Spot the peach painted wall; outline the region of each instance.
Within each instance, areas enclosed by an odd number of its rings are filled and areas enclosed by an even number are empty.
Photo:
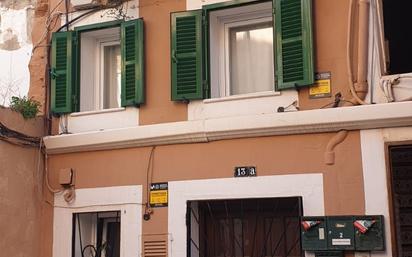
[[[1,238],[0,242],[1,256],[30,256],[37,257],[44,256],[41,252],[41,243],[44,238],[42,232],[50,228],[43,222],[41,217],[47,216],[47,213],[51,213],[51,209],[43,200],[43,186],[42,158],[39,159],[39,148],[23,147],[11,144],[0,139],[0,226]],[[9,128],[31,136],[35,136],[39,137],[43,135],[43,120],[41,117],[26,121],[19,114],[0,107],[0,122]],[[40,165],[38,170],[38,161],[40,161]]]
[[[336,148],[336,163],[332,166],[325,165],[323,159],[325,149],[328,142],[335,134],[331,133],[290,136],[264,137],[247,139],[225,140],[208,143],[159,146],[155,148],[152,175],[152,182],[156,182],[233,177],[233,170],[234,166],[251,165],[257,167],[258,176],[289,174],[322,173],[324,178],[325,215],[364,214],[363,180],[360,150],[360,143],[359,132],[350,132],[345,141]],[[143,185],[146,191],[146,180],[147,168],[151,147],[53,155],[49,159],[50,178],[54,187],[57,187],[56,180],[59,169],[70,167],[76,171],[76,188],[83,188],[126,185]],[[144,222],[144,233],[167,233],[167,208],[157,208],[150,222]]]

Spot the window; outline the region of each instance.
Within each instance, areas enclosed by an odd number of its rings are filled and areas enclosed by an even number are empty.
[[[116,21],[79,27],[72,31],[54,33],[52,40],[51,97],[52,112],[57,114],[84,111],[91,111],[129,106],[134,106],[144,103],[143,42],[143,19],[138,19],[125,22]]]
[[[76,213],[73,214],[73,226],[72,257],[120,257],[120,230],[121,226],[120,213],[119,211],[113,211],[109,212]]]
[[[196,201],[188,202],[187,215],[189,220],[187,229],[188,237],[188,252],[187,256],[196,257],[222,257],[226,256],[241,257],[261,256],[270,257],[294,257],[303,256],[300,239],[300,217],[302,213],[301,198],[297,197],[291,197],[289,198],[267,198],[253,199],[219,200]]]
[[[396,0],[383,0],[384,31],[387,50],[389,50],[389,59],[388,74],[395,74],[408,73],[412,72],[412,62],[410,61],[412,57],[412,50],[410,46],[412,45],[412,33],[406,32],[405,29],[405,24],[412,24],[412,19],[410,15],[410,11],[412,7],[412,3],[410,1]]]
[[[211,98],[273,90],[274,82],[273,33],[272,10],[272,4],[269,2],[254,5],[227,9],[211,12],[210,17],[210,45],[211,53],[210,57],[211,63],[211,77],[212,85],[217,85],[211,87]]]
[[[120,104],[121,100],[120,96],[121,90],[121,71],[120,48],[120,27],[98,30],[80,33],[80,111],[91,111],[103,109],[117,108],[122,106]]]
[[[271,1],[241,0],[203,6],[202,10],[173,13],[171,19],[172,44],[171,48],[172,84],[172,100],[182,100],[201,99],[259,92],[289,89],[313,84],[313,65],[311,15],[311,0],[275,0]]]

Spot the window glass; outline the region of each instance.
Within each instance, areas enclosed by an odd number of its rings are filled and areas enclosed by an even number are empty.
[[[120,228],[121,220],[119,211],[114,211],[112,212],[103,212],[77,213],[73,214],[73,226],[72,257],[94,257],[98,256],[103,257],[120,257]]]
[[[120,107],[121,100],[120,96],[121,90],[121,68],[120,45],[116,43],[116,45],[103,46],[104,58],[104,66],[103,71],[104,77],[103,81],[104,85],[104,89],[103,93],[104,99],[103,108],[106,109],[112,108],[116,108]]]
[[[257,24],[231,28],[229,33],[230,47],[230,94],[232,95],[274,90],[273,89],[274,74],[273,47],[273,31],[272,22],[265,23]]]

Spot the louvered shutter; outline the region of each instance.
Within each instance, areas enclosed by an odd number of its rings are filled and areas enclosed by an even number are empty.
[[[308,86],[314,83],[313,53],[312,38],[312,11],[311,0],[273,0],[274,12],[276,47],[275,51],[277,72],[277,89],[280,90],[304,86]]]
[[[172,39],[171,46],[171,58],[172,80],[172,100],[182,100],[203,99],[202,63],[202,10],[196,10],[194,11],[172,13],[171,18],[171,35]]]
[[[121,56],[122,62],[121,91],[121,103],[122,107],[139,105],[143,103],[145,98],[144,91],[144,42],[143,19],[137,19],[121,23]]]
[[[76,32],[69,31],[65,32],[52,33],[52,51],[51,70],[50,74],[51,80],[51,109],[53,113],[58,114],[69,113],[73,111],[74,99],[74,70],[75,48]]]

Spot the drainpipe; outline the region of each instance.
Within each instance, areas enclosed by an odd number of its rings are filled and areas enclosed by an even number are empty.
[[[327,145],[326,150],[324,154],[324,160],[325,164],[329,165],[333,165],[335,162],[335,154],[334,150],[336,146],[343,142],[346,138],[348,134],[348,131],[346,130],[340,130],[335,136],[331,138]]]
[[[358,51],[357,70],[357,76],[355,84],[353,81],[353,77],[351,63],[351,56],[352,44],[351,40],[352,34],[353,6],[353,0],[350,0],[349,15],[348,14],[347,57],[347,63],[349,83],[350,90],[353,97],[350,101],[359,104],[367,104],[364,100],[368,92],[367,74],[368,62],[368,48],[369,26],[369,22],[370,0],[358,0],[359,10],[358,42],[357,47]]]

